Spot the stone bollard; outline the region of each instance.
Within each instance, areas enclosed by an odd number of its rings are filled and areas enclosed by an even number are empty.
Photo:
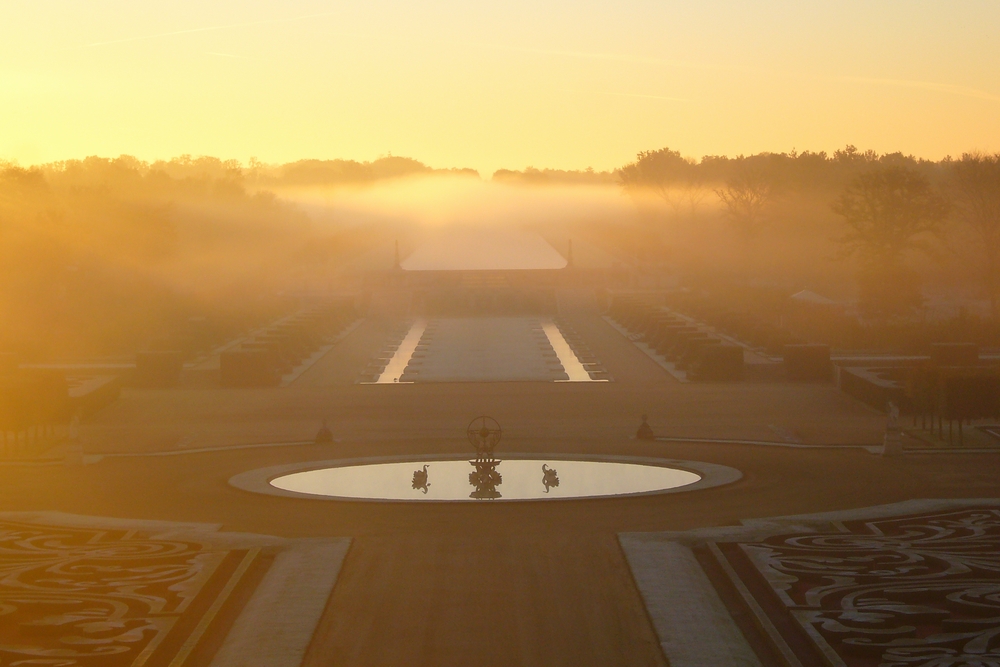
[[[642,417],[642,422],[637,431],[636,438],[640,440],[654,440],[655,436],[652,429],[648,423],[648,416],[644,414]]]
[[[324,419],[318,432],[315,437],[315,444],[327,444],[333,442],[333,438],[332,433],[328,427],[325,419]]]

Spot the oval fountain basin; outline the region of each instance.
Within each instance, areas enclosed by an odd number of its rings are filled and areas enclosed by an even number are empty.
[[[270,486],[289,492],[344,499],[398,501],[463,501],[476,502],[561,499],[634,495],[660,492],[697,483],[702,475],[687,470],[650,464],[560,459],[512,459],[501,459],[494,467],[500,478],[485,476],[468,460],[419,460],[329,467],[286,474],[270,480]]]

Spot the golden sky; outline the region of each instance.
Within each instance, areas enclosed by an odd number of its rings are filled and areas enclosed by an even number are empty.
[[[277,163],[304,158],[372,159],[388,153],[414,157],[436,167],[469,166],[488,174],[498,168],[550,167],[610,169],[629,161],[637,151],[669,146],[691,156],[797,150],[833,150],[848,144],[933,158],[973,149],[1000,150],[1000,2],[989,0],[688,1],[654,0],[449,0],[337,2],[314,0],[4,0],[0,30],[0,157],[27,164],[90,155],[130,154],[148,160],[188,153]]]

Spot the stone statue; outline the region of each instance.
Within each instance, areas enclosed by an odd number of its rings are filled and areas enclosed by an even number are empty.
[[[542,482],[545,488],[545,493],[549,493],[550,488],[559,486],[560,482],[557,471],[553,468],[549,468],[546,464],[542,464],[543,477]]]
[[[903,437],[902,430],[899,425],[899,407],[892,401],[887,401],[887,411],[888,415],[885,435],[883,441],[882,456],[899,456],[903,454]]]
[[[494,458],[479,458],[475,461],[469,461],[476,469],[469,474],[469,482],[475,489],[469,497],[479,500],[494,500],[503,496],[496,488],[502,484],[502,475],[495,469],[502,462]]]
[[[411,485],[413,489],[422,491],[424,494],[428,494],[428,488],[430,484],[428,480],[428,465],[424,465],[421,469],[414,471]]]
[[[900,430],[899,423],[900,409],[893,401],[888,401],[887,406],[888,419],[887,422],[887,430],[896,431]]]

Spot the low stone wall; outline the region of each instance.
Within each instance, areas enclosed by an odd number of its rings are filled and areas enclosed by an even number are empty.
[[[878,410],[885,410],[888,401],[892,401],[904,411],[909,411],[911,407],[905,391],[903,375],[907,369],[899,367],[852,367],[836,366],[835,371],[837,384],[841,391]]]
[[[78,378],[70,376],[69,381],[68,415],[70,419],[74,415],[79,413],[82,419],[88,417],[114,402],[118,399],[122,386],[122,377],[117,375],[103,375]]]

